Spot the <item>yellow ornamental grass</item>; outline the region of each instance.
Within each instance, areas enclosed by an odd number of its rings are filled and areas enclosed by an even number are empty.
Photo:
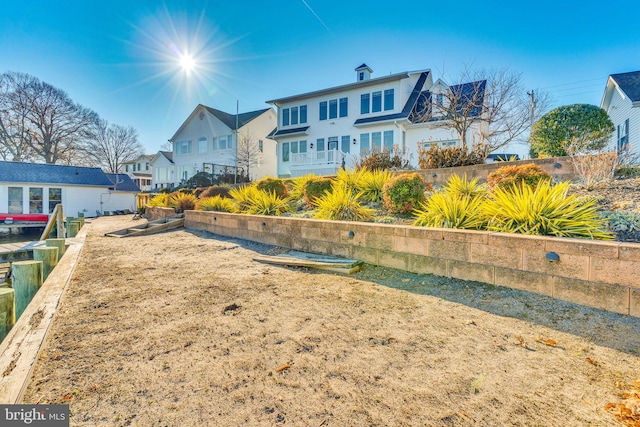
[[[344,186],[349,189],[350,189],[355,193],[359,192],[359,190],[363,177],[369,173],[367,169],[361,168],[363,169],[353,170],[340,169],[337,174],[333,182],[333,186]]]
[[[237,211],[241,213],[247,213],[252,203],[251,202],[252,198],[260,191],[255,187],[251,185],[247,185],[232,189],[229,191],[229,195],[235,202]]]
[[[290,212],[292,209],[291,199],[287,198],[281,198],[274,192],[269,192],[259,190],[250,196],[249,205],[246,211],[247,214],[260,215],[279,216],[286,212]]]
[[[219,195],[211,197],[207,197],[199,200],[196,207],[197,210],[209,211],[228,212],[232,213],[236,211],[236,206],[233,200],[228,198],[222,197]]]
[[[150,199],[150,200],[147,206],[152,207],[168,207],[169,194],[159,194]]]
[[[550,180],[541,180],[536,187],[532,187],[523,182],[518,185],[505,189],[497,187],[483,205],[483,210],[488,219],[487,230],[534,235],[545,235],[561,237],[584,238],[602,240],[613,240],[612,234],[606,230],[606,220],[600,217],[595,200],[583,198],[568,194],[570,183],[564,182],[552,187]]]
[[[451,191],[442,191],[434,194],[414,212],[415,220],[413,224],[417,226],[444,228],[467,229],[483,229],[486,222],[481,208],[485,199],[485,195],[476,195],[472,196],[461,194]]]
[[[183,212],[187,210],[191,210],[195,209],[198,200],[197,197],[191,194],[179,192],[175,192],[170,195],[168,205],[172,207],[178,212]]]
[[[362,196],[363,201],[368,202],[381,202],[383,198],[383,188],[386,182],[392,178],[392,174],[386,170],[376,170],[372,171],[368,171],[362,175],[361,179],[359,180],[358,189]]]
[[[334,190],[326,193],[316,200],[317,211],[314,217],[319,219],[332,220],[355,221],[360,221],[368,219],[372,217],[374,213],[373,209],[362,206],[359,200],[361,196],[361,193],[356,193],[351,189],[343,185],[332,188]]]
[[[291,182],[290,180],[288,196],[295,200],[300,199],[304,197],[304,190],[307,184],[307,182],[316,178],[316,174],[308,174],[301,177],[294,178]]]
[[[469,181],[466,175],[461,176],[454,174],[449,178],[445,187],[445,191],[463,196],[474,197],[479,196],[483,196],[487,194],[487,186],[478,183],[478,178],[474,178],[473,180]]]

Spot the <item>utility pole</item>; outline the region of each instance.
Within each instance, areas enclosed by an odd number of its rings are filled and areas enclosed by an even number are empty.
[[[239,100],[237,100],[236,109],[236,113],[235,134],[235,167],[234,180],[234,184],[237,184],[238,164],[238,131],[239,109]]]
[[[530,101],[530,127],[532,130],[534,123],[534,113],[536,100],[535,99],[534,90],[529,91],[531,92],[527,92],[527,95],[529,95]]]

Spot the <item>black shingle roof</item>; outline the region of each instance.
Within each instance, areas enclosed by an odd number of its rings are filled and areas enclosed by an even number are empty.
[[[237,130],[236,127],[236,116],[237,116],[237,120],[238,128],[240,128],[262,114],[269,110],[269,108],[245,113],[242,113],[237,115],[227,113],[226,112],[202,105],[206,109],[228,127],[233,130]]]
[[[486,88],[486,80],[479,81],[450,86],[449,90],[455,94],[454,99],[460,99],[461,101],[458,110],[461,112],[465,110],[470,102],[472,107],[469,111],[469,117],[476,117],[482,114],[482,105],[484,100]],[[410,118],[414,123],[428,121],[436,121],[445,119],[442,117],[431,117],[432,104],[433,100],[431,92],[423,90],[420,94],[411,114]]]
[[[122,191],[139,192],[140,189],[127,174],[110,174],[105,174],[112,184],[112,188],[118,191]]]
[[[310,126],[306,126],[302,127],[294,128],[291,129],[279,130],[274,133],[269,135],[269,137],[275,136],[279,136],[306,132],[307,130]]]
[[[632,102],[636,102],[640,101],[640,71],[634,71],[636,72],[631,72],[616,74],[612,74],[611,76],[615,81],[623,92],[629,97]]]
[[[49,184],[85,185],[109,187],[113,185],[104,172],[99,168],[93,168],[72,166],[28,163],[0,161],[0,182],[23,182]]]

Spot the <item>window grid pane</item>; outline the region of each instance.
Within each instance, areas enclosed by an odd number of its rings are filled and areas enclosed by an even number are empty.
[[[282,110],[282,125],[284,126],[288,126],[290,122],[290,117],[289,110],[290,109],[286,108]]]
[[[367,92],[367,94],[362,94],[361,97],[361,114],[366,114],[370,112],[369,107],[370,109],[370,96]]]
[[[384,90],[384,109],[385,111],[394,109],[394,89]]]
[[[382,94],[379,90],[378,92],[373,92],[372,95],[372,107],[371,111],[374,112],[380,112],[381,110]]]
[[[288,162],[289,160],[289,143],[283,143],[282,148],[282,161],[284,162]]]
[[[307,123],[307,107],[306,105],[302,105],[301,107],[300,105],[300,123]]]
[[[298,107],[292,107],[291,110],[291,124],[293,125],[298,124]]]
[[[340,107],[339,116],[342,117],[347,117],[348,115],[348,98],[341,98],[340,101]]]
[[[326,120],[327,118],[327,103],[326,101],[322,101],[321,103],[320,101],[319,112],[319,120]]]
[[[335,99],[329,101],[329,117],[330,119],[334,119],[337,118],[337,100]]]

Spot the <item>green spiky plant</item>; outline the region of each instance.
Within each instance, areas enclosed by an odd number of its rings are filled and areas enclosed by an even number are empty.
[[[381,202],[383,198],[383,188],[386,182],[392,178],[392,174],[386,170],[373,170],[364,174],[360,180],[358,189],[362,196],[363,201],[368,202]]]
[[[484,196],[487,194],[487,186],[478,183],[478,178],[475,178],[469,181],[466,175],[460,176],[454,173],[448,180],[445,186],[445,191],[469,197]]]
[[[562,237],[583,238],[602,240],[613,240],[612,234],[605,229],[607,221],[598,214],[598,206],[594,200],[567,194],[570,186],[570,182],[564,182],[552,187],[550,180],[542,180],[534,187],[522,182],[518,185],[507,188],[496,187],[483,205],[483,210],[488,219],[487,229],[491,231]]]
[[[151,198],[148,204],[149,207],[168,207],[169,194],[159,194]]]
[[[333,191],[327,192],[316,200],[317,210],[314,217],[319,219],[351,221],[360,221],[368,219],[372,217],[374,210],[370,208],[365,207],[360,203],[361,193],[356,193],[353,189],[349,188],[345,185],[334,186]]]
[[[176,212],[183,212],[187,210],[191,210],[195,209],[198,200],[197,197],[192,194],[180,192],[176,192],[169,195],[168,205],[176,210]]]
[[[413,224],[418,226],[444,228],[467,229],[473,229],[478,230],[483,228],[486,222],[481,208],[486,196],[478,194],[473,196],[460,194],[453,191],[441,191],[434,194],[414,212],[415,220]]]
[[[236,206],[233,200],[229,198],[223,197],[216,195],[217,196],[203,198],[199,200],[196,206],[197,210],[209,211],[228,212],[236,212]]]
[[[249,185],[245,185],[240,187],[234,188],[229,191],[229,195],[234,201],[236,206],[237,212],[243,213],[247,213],[251,205],[251,200],[254,195],[259,192],[255,186]]]
[[[282,198],[278,196],[278,194],[272,191],[265,191],[259,190],[251,195],[249,201],[250,205],[246,211],[247,214],[260,215],[279,216],[286,212],[290,212],[292,209],[291,200],[288,198]]]

